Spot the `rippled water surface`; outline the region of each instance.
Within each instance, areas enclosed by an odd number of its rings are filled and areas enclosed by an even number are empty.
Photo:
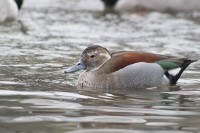
[[[160,88],[150,88],[138,90],[109,90],[105,91],[93,90],[77,90],[76,86],[77,78],[80,73],[70,74],[64,75],[64,69],[77,61],[83,49],[92,44],[99,44],[106,47],[111,51],[126,50],[135,50],[152,52],[196,59],[200,59],[200,13],[197,12],[185,14],[184,13],[174,14],[158,13],[158,12],[130,14],[107,14],[103,13],[103,6],[101,2],[97,0],[42,0],[38,1],[30,0],[26,0],[20,13],[18,21],[6,23],[0,25],[0,132],[5,133],[59,133],[63,132],[78,133],[109,132],[122,133],[120,132],[153,133],[196,133],[200,132],[200,62],[196,62],[189,67],[179,81],[177,86],[168,86]]]

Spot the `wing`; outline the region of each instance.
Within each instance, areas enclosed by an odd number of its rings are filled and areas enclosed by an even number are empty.
[[[167,56],[150,53],[142,52],[133,52],[123,51],[121,52],[116,52],[111,54],[112,58],[101,66],[99,69],[101,73],[111,73],[119,70],[131,64],[137,63],[140,62],[145,62],[150,63],[171,58],[173,58],[173,56]]]

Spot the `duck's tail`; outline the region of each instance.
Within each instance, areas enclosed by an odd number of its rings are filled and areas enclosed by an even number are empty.
[[[166,76],[169,80],[171,85],[172,85],[176,84],[181,75],[186,68],[192,63],[198,60],[192,60],[185,58],[169,58],[171,59],[162,60],[155,63],[159,64],[165,71],[165,74]]]

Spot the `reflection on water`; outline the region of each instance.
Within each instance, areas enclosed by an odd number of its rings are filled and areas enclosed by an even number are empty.
[[[79,90],[76,88],[77,78],[80,73],[65,75],[63,71],[68,66],[74,63],[79,57],[83,49],[93,43],[102,45],[112,51],[123,50],[135,50],[166,54],[196,59],[200,59],[200,39],[199,12],[188,14],[169,14],[153,12],[148,14],[105,14],[102,12],[103,6],[99,0],[46,0],[36,1],[26,0],[18,21],[6,23],[0,25],[0,126],[0,132],[4,133],[17,132],[41,132],[54,133],[67,132],[78,133],[109,132],[168,133],[181,133],[200,132],[200,88],[200,71],[199,62],[192,64],[181,78],[177,86],[167,86],[159,88],[151,88],[136,90],[127,90],[123,88],[119,90],[94,90],[90,88]]]
[[[0,113],[1,131],[35,131],[34,128],[38,127],[36,131],[44,131],[48,132],[49,128],[53,132],[68,131],[80,129],[72,132],[98,132],[102,128],[106,128],[105,131],[113,132],[115,131],[119,132],[123,130],[129,132],[133,131],[140,132],[148,132],[148,130],[152,130],[152,132],[158,132],[162,130],[174,132],[199,131],[199,97],[200,93],[197,91],[195,96],[191,95],[186,92],[182,92],[182,94],[177,94],[174,92],[144,91],[135,91],[135,93],[124,94],[100,93],[96,93],[83,91],[79,92],[45,91],[22,91],[0,90],[1,100]],[[84,129],[86,130],[79,130]]]

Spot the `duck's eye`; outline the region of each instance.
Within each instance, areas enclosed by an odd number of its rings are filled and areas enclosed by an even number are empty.
[[[93,58],[96,56],[92,55],[89,57]]]

